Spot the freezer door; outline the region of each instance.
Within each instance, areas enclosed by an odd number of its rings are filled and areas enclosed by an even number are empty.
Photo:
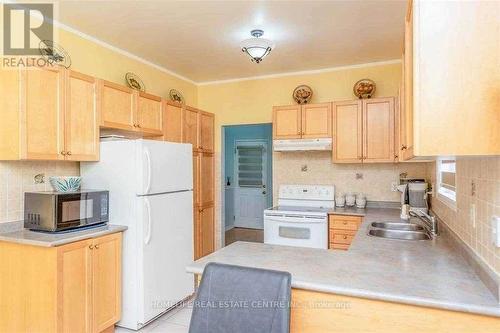
[[[136,142],[138,149],[136,148],[138,168],[138,180],[137,195],[145,195],[185,190],[193,188],[192,169],[192,146],[188,144],[171,143],[167,142],[141,139]]]
[[[142,272],[141,282],[142,298],[143,307],[142,308],[141,323],[145,323],[190,295],[194,292],[193,275],[186,272],[186,266],[193,261],[193,220],[192,191],[185,191],[176,193],[138,197],[142,212],[143,220],[141,243],[140,267]]]

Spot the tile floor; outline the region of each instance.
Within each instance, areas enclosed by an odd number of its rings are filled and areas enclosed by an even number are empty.
[[[172,310],[148,325],[142,329],[138,331],[134,331],[118,327],[115,328],[115,333],[132,333],[136,332],[145,333],[187,333],[189,328],[189,324],[191,316],[192,310],[192,306],[186,306],[181,308]]]

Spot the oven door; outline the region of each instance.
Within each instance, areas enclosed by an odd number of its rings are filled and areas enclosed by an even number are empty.
[[[58,231],[107,222],[108,220],[108,204],[108,191],[97,191],[95,192],[69,193],[61,194],[57,196],[57,207],[56,230]]]
[[[266,215],[264,218],[264,243],[270,244],[328,249],[328,231],[327,218],[323,216],[283,215]]]

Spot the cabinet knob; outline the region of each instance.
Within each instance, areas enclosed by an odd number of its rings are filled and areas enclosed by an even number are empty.
[[[344,234],[343,239],[346,240],[347,238],[346,234],[345,236]]]
[[[92,245],[93,244],[89,245],[89,249],[91,249],[91,250],[95,247]]]
[[[133,124],[133,127],[138,127],[138,125],[137,124]]]
[[[406,145],[402,145],[401,148],[401,150],[406,150],[407,148],[407,146]]]
[[[60,155],[66,155],[66,152],[64,151],[59,152],[62,154]]]
[[[95,245],[95,249],[99,249],[99,245]]]
[[[137,124],[137,127],[140,128],[141,128],[140,124]]]
[[[69,151],[65,154],[70,155],[71,155],[71,152]]]
[[[202,211],[203,213],[203,208],[200,208],[198,211],[201,213]]]
[[[343,224],[346,225],[347,225],[347,221],[344,221]]]

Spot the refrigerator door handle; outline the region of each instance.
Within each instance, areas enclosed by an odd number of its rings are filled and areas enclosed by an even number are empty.
[[[147,166],[147,185],[145,190],[145,194],[148,194],[150,190],[151,184],[151,171],[152,173],[151,166],[151,159],[149,151],[146,147],[144,150],[144,154],[146,158]]]
[[[144,240],[144,244],[148,245],[151,239],[151,207],[150,202],[148,198],[144,198],[147,211],[147,231],[146,236]]]

